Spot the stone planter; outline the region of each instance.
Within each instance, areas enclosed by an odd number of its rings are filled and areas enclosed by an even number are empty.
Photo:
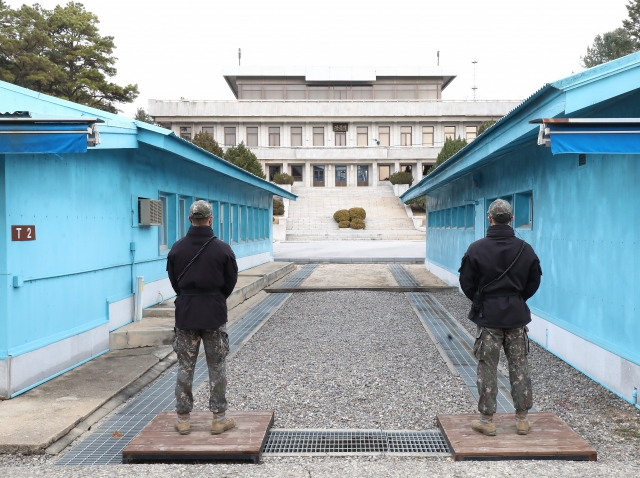
[[[403,194],[409,189],[410,185],[406,184],[395,184],[394,186],[393,184],[393,189],[395,196],[399,197]]]

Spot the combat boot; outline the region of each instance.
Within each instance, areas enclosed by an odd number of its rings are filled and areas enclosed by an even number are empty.
[[[190,433],[190,414],[188,413],[186,414],[178,414],[178,417],[175,423],[175,429],[182,435],[186,435]]]
[[[530,428],[530,424],[527,418],[527,414],[522,414],[516,413],[516,426],[517,434],[522,435],[528,435]]]
[[[496,427],[491,416],[483,414],[481,420],[473,420],[471,424],[472,429],[483,434],[487,436],[496,436]]]
[[[222,413],[213,413],[213,419],[211,427],[211,434],[217,435],[222,433],[234,427],[235,425],[235,420],[232,418],[226,418],[224,412]]]

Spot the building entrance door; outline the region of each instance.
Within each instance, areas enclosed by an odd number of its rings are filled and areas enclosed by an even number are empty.
[[[347,167],[345,166],[335,166],[335,186],[338,187],[346,187],[347,185]]]
[[[325,170],[324,172],[325,167],[323,166],[313,166],[313,186],[316,187],[324,187],[325,185]]]
[[[274,166],[270,165],[269,168],[269,181],[273,182],[274,178],[274,177],[276,174],[280,174],[281,170],[281,166],[280,165]]]
[[[369,184],[368,173],[368,165],[358,165],[357,168],[357,186],[368,186]]]

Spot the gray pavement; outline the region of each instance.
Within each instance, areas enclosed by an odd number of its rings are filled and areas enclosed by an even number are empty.
[[[396,260],[400,259],[425,260],[426,246],[424,240],[418,241],[324,241],[302,242],[277,242],[273,244],[274,257],[276,261],[289,260],[295,261],[300,260],[339,259],[364,260],[368,259],[377,262],[383,262],[390,259]]]

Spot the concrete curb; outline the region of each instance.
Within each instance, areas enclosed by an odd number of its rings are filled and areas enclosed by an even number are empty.
[[[335,287],[276,287],[263,289],[268,293],[304,293],[338,291],[366,291],[389,292],[403,293],[408,292],[437,292],[454,290],[454,287],[446,286],[352,286],[337,286]]]
[[[298,264],[325,264],[329,263],[334,264],[340,264],[349,263],[357,264],[364,263],[362,264],[377,263],[381,264],[388,263],[417,264],[424,264],[425,258],[276,258],[274,262],[290,262]]]

